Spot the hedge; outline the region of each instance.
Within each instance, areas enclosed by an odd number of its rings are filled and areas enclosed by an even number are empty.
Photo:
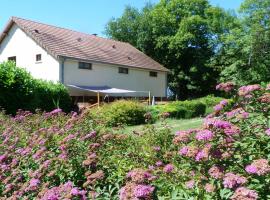
[[[153,108],[159,110],[160,113],[162,113],[166,112],[170,114],[170,117],[175,118],[184,118],[186,119],[205,115],[206,105],[198,101],[175,101],[164,105],[158,105]]]
[[[176,101],[170,102],[164,105],[157,105],[151,108],[151,112],[153,115],[164,113],[166,112],[169,113],[171,118],[176,118],[181,119],[179,118],[187,119],[195,117],[199,117],[204,116],[212,111],[213,111],[213,106],[214,106],[220,102],[223,98],[219,97],[209,96],[208,96],[201,98],[192,100],[180,101]]]
[[[28,110],[33,112],[37,109],[40,109],[44,111],[50,111],[56,108],[61,108],[63,111],[68,112],[71,110],[71,99],[65,86],[59,83],[55,83],[36,79],[33,78],[25,69],[17,67],[14,62],[5,62],[0,64],[0,107],[5,110],[9,114],[15,114],[18,109]]]

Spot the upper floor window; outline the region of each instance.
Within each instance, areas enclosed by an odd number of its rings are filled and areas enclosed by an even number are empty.
[[[119,68],[118,72],[124,74],[128,74],[129,71],[128,68],[119,67],[118,70]]]
[[[157,72],[151,71],[149,73],[150,78],[151,77],[157,77]]]
[[[79,62],[79,69],[85,69],[92,70],[92,63]]]
[[[13,57],[8,57],[8,61],[14,61],[16,64],[16,56],[11,56]]]
[[[42,55],[40,54],[36,54],[36,62],[40,62],[42,59]]]

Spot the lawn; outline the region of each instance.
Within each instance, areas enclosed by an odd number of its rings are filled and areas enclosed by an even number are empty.
[[[196,128],[200,127],[202,124],[203,118],[195,118],[191,119],[166,119],[166,123],[171,129],[173,133],[174,133],[179,130],[184,130]],[[143,131],[146,125],[139,125],[135,126],[129,126],[124,129],[124,132],[128,133],[132,133],[133,131],[138,132]],[[158,127],[162,127],[162,123],[165,123],[160,121],[159,121],[154,124],[158,129]]]

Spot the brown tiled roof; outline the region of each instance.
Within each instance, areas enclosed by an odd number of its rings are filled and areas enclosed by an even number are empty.
[[[167,69],[154,60],[135,48],[130,44],[109,39],[102,38],[97,36],[83,33],[58,27],[15,17],[12,17],[4,31],[0,36],[0,43],[8,32],[11,27],[15,23],[28,35],[52,55],[56,58],[60,56],[81,60],[105,63],[127,66],[145,69],[163,71],[168,71]]]

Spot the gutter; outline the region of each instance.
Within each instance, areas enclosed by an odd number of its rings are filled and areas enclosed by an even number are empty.
[[[118,66],[124,67],[135,68],[140,70],[149,71],[166,72],[170,72],[170,70],[168,70],[168,69],[164,67],[164,70],[158,69],[150,69],[137,67],[128,65],[124,65],[112,63],[99,61],[88,59],[83,59],[71,57],[66,56],[62,56],[58,55],[60,57],[65,59],[65,60],[67,59],[76,61],[87,62],[95,63],[100,64],[105,64],[120,67]]]

